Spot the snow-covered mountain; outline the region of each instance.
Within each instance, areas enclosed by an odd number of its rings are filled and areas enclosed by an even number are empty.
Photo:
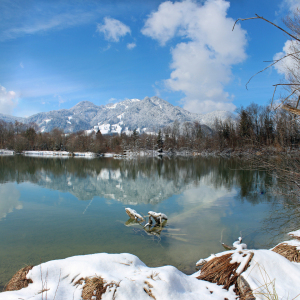
[[[136,129],[140,132],[152,132],[171,124],[177,119],[180,123],[197,121],[202,125],[212,126],[216,117],[222,120],[229,118],[235,118],[232,113],[225,111],[218,111],[206,114],[198,114],[192,113],[180,107],[171,104],[155,96],[151,98],[147,97],[142,100],[136,99],[130,99],[117,103],[98,106],[88,101],[83,101],[69,109],[63,109],[55,111],[45,112],[36,114],[27,118],[19,118],[0,114],[0,119],[12,121],[16,120],[20,122],[27,123],[33,122],[37,124],[42,132],[48,132],[55,128],[63,129],[67,133],[75,132],[81,130],[99,130],[104,134],[113,133],[130,132]]]

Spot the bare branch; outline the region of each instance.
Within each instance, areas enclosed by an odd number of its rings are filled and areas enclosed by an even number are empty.
[[[268,20],[263,17],[256,14],[255,13],[256,17],[247,18],[243,19],[237,19],[235,22],[232,30],[234,30],[235,26],[238,21],[244,21],[254,19],[261,19],[269,23],[282,31],[294,39],[300,42],[300,39],[283,29],[283,28]]]
[[[249,18],[245,18],[245,19],[240,18],[236,20],[233,26],[232,31],[234,30],[235,26],[238,21],[242,21],[254,19],[258,19],[258,17],[253,17]]]
[[[300,85],[300,84],[293,83],[287,84],[282,84],[284,83],[280,84],[276,84],[272,86],[287,86]]]
[[[282,99],[281,104],[280,104],[273,110],[277,110],[277,108],[279,108],[288,98],[294,94],[297,90],[294,90],[292,93],[283,100]],[[275,93],[277,86],[276,84],[274,91],[273,98]],[[273,103],[273,99],[272,97],[272,101]]]
[[[252,76],[250,78],[246,84],[246,86],[245,84],[247,91],[248,89],[248,85],[252,79],[254,77],[260,73],[264,72],[266,70],[282,60],[289,56],[291,56],[295,54],[300,53],[300,51],[297,52],[288,54],[277,60],[273,61],[273,63],[269,65],[265,68],[262,70],[261,70]]]

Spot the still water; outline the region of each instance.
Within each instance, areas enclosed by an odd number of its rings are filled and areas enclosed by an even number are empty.
[[[35,265],[45,261],[77,255],[103,252],[114,253],[128,252],[134,254],[151,267],[171,264],[188,274],[195,271],[195,264],[199,259],[224,250],[220,242],[230,244],[241,235],[248,248],[268,248],[288,237],[284,233],[297,228],[296,220],[291,217],[291,211],[295,211],[293,204],[272,192],[277,182],[264,172],[247,170],[243,162],[236,159],[209,158],[143,159],[119,160],[107,158],[88,159],[76,158],[37,158],[18,156],[0,157],[0,287],[4,285],[15,272],[26,265]],[[168,217],[168,222],[159,235],[150,235],[138,224],[131,226],[124,208],[129,206],[144,216],[149,210],[165,213]]]

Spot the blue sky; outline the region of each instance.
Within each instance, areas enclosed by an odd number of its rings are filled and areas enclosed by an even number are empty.
[[[211,0],[203,1],[115,0],[76,0],[70,1],[0,0],[1,17],[0,28],[0,113],[22,116],[28,116],[38,112],[69,108],[84,100],[100,105],[132,98],[142,98],[156,95],[173,104],[198,113],[204,113],[216,110],[233,110],[241,105],[246,106],[253,102],[264,105],[269,103],[273,93],[273,84],[278,83],[284,75],[274,68],[253,78],[246,91],[245,85],[249,78],[267,65],[262,61],[271,60],[277,53],[282,52],[287,38],[282,32],[261,20],[240,22],[232,33],[231,28],[237,18],[253,17],[256,13],[282,26],[282,18],[292,11],[299,4],[299,0]]]

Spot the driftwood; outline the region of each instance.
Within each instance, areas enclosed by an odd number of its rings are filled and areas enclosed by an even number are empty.
[[[139,222],[144,222],[144,218],[134,210],[130,208],[125,208],[126,213],[127,213],[130,218],[135,220]]]
[[[226,250],[236,250],[236,248],[232,246],[230,246],[224,243],[222,243],[222,245],[225,249]]]
[[[156,223],[157,224],[159,225],[163,223],[163,221],[168,220],[168,218],[165,214],[161,213],[158,213],[151,211],[148,212],[149,218],[149,225],[150,223],[150,219],[151,221],[151,225],[152,223],[151,217],[153,218]]]

